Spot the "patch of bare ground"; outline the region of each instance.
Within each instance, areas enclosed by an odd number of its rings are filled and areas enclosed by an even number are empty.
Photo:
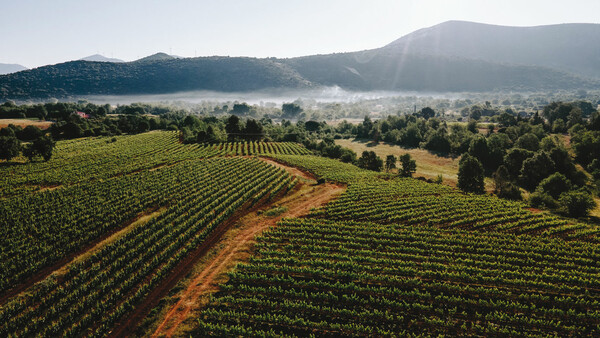
[[[0,304],[4,304],[9,299],[27,290],[34,285],[52,275],[58,279],[65,274],[74,263],[79,262],[99,251],[103,247],[117,240],[126,234],[135,227],[145,224],[152,218],[157,216],[165,211],[166,207],[160,208],[154,207],[141,213],[118,228],[108,232],[98,239],[90,243],[80,250],[65,257],[51,266],[44,268],[28,279],[0,296]]]
[[[255,237],[267,229],[276,225],[277,221],[285,217],[300,217],[308,214],[311,209],[322,206],[338,196],[345,190],[344,186],[331,184],[313,185],[300,182],[300,187],[276,203],[272,203],[239,219],[235,224],[211,250],[199,261],[192,271],[177,287],[170,297],[163,300],[163,304],[156,309],[154,314],[143,325],[137,333],[141,335],[151,335],[155,337],[169,337],[185,335],[193,323],[207,303],[210,295],[218,290],[218,285],[227,281],[227,272],[231,271],[237,263],[245,261],[251,256],[255,242]],[[282,167],[294,174],[306,180],[314,180],[310,175],[295,168],[285,166],[270,160],[262,159],[269,163]],[[274,216],[266,216],[270,213],[261,212],[273,208],[284,211]]]

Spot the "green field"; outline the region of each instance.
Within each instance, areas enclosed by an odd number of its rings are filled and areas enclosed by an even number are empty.
[[[49,162],[3,167],[3,200],[0,206],[1,252],[0,292],[6,293],[57,263],[127,224],[141,214],[162,208],[162,213],[144,223],[137,224],[120,238],[85,258],[69,265],[62,273],[50,275],[21,295],[4,302],[0,310],[0,335],[40,335],[44,336],[69,335],[104,335],[137,304],[225,221],[240,209],[251,207],[293,187],[297,181],[285,171],[254,158],[221,156],[226,151],[212,147],[185,146],[178,143],[175,133],[150,133],[113,139],[103,138],[59,142],[56,155]],[[267,146],[269,155],[281,150],[296,153],[297,144],[241,144],[247,154],[258,153]],[[52,185],[56,189],[39,189],[39,185]],[[31,183],[26,189],[17,183]]]
[[[526,211],[521,204],[486,196],[466,195],[450,187],[371,174],[355,169],[340,177],[346,166],[333,160],[292,156],[276,156],[282,161],[303,166],[328,179],[349,183],[348,190],[339,199],[301,219],[286,219],[259,239],[257,252],[248,263],[240,264],[200,317],[194,336],[346,336],[471,335],[482,336],[523,335],[592,336],[600,334],[600,293],[597,287],[600,274],[598,238],[600,228]]]
[[[454,335],[496,336],[519,335],[542,336],[596,336],[600,334],[600,227],[542,213],[531,213],[524,204],[485,195],[468,195],[452,187],[363,170],[353,165],[313,155],[298,143],[239,142],[205,146],[181,144],[176,132],[153,132],[136,135],[59,141],[51,161],[21,164],[17,161],[0,167],[0,336],[107,336],[120,326],[138,324],[134,316],[146,303],[167,292],[209,248],[218,250],[214,242],[242,213],[267,205],[307,181],[295,178],[289,171],[261,160],[263,156],[345,187],[344,194],[303,217],[287,218],[260,235],[252,252],[237,265],[190,326],[192,336],[357,336]]]

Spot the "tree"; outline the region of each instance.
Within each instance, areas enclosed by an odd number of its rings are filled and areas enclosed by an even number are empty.
[[[478,129],[478,124],[476,120],[470,120],[467,124],[467,130],[471,132],[472,133],[476,134],[479,132]]]
[[[64,137],[68,139],[83,137],[84,132],[80,125],[74,122],[68,122],[63,128]],[[122,127],[122,123],[118,123],[121,130],[126,131],[121,128]],[[127,121],[123,119],[118,122],[125,121]]]
[[[580,217],[587,216],[589,212],[596,207],[596,203],[589,194],[579,191],[570,191],[562,194],[559,199],[559,206],[562,212],[571,217]]]
[[[500,165],[496,171],[493,176],[495,188],[494,192],[496,193],[498,197],[507,199],[516,200],[522,200],[521,192],[517,186],[511,181],[510,176],[508,170],[504,165]]]
[[[19,140],[15,137],[7,136],[0,136],[0,159],[8,161],[17,156],[21,150],[21,144]]]
[[[401,168],[399,172],[400,176],[405,177],[412,177],[412,174],[416,172],[417,164],[416,166],[416,161],[412,159],[410,154],[406,153],[408,154],[400,155],[399,159],[401,163]]]
[[[432,108],[428,107],[426,107],[422,109],[421,110],[419,114],[419,115],[426,119],[426,120],[435,116],[435,112]]]
[[[539,152],[532,157],[525,160],[521,169],[519,178],[523,187],[532,192],[542,180],[556,171],[554,162],[546,152]]]
[[[561,194],[568,191],[572,189],[572,184],[563,174],[556,172],[541,181],[536,189],[549,195],[554,199],[558,199]]]
[[[431,129],[428,133],[427,138],[423,147],[428,150],[437,152],[445,154],[449,153],[451,149],[451,146],[446,129],[442,128],[436,130]]]
[[[304,125],[305,129],[308,131],[312,132],[317,131],[321,128],[321,124],[319,122],[310,120],[312,121],[307,121]]]
[[[241,115],[247,115],[250,111],[250,106],[246,103],[245,102],[240,104],[239,103],[235,103],[233,106],[232,114]]]
[[[371,151],[363,151],[362,155],[358,160],[358,166],[365,169],[376,171],[381,171],[383,167],[383,160],[376,155],[375,152]]]
[[[537,136],[535,134],[531,133],[527,133],[519,137],[515,143],[515,147],[524,149],[532,151],[537,151],[539,148],[539,140]]]
[[[517,148],[513,148],[508,150],[505,156],[503,162],[512,178],[517,178],[519,175],[524,161],[529,158],[533,157],[535,153],[531,151],[525,149]]]
[[[385,170],[388,172],[396,168],[396,166],[397,158],[393,155],[387,155],[385,163]]]
[[[256,140],[258,141],[262,139],[263,135],[263,126],[255,120],[253,119],[248,119],[246,123],[246,125],[243,132],[244,136],[249,140]]]
[[[46,162],[51,158],[52,154],[55,144],[54,140],[49,136],[41,136],[26,147],[23,151],[24,155],[31,161],[33,161],[35,157],[41,156]]]
[[[225,129],[227,133],[227,138],[230,142],[235,140],[239,135],[241,131],[240,122],[240,118],[235,115],[230,115],[226,122]]]
[[[486,138],[482,136],[477,136],[472,139],[468,150],[470,155],[478,159],[482,163],[487,163],[490,156],[489,150],[488,143]]]
[[[464,154],[461,159],[459,163],[458,182],[458,187],[465,192],[482,193],[484,192],[484,171],[482,166],[480,162],[474,157],[468,154]]]
[[[283,105],[282,103],[282,108],[283,116],[287,118],[296,118],[303,110],[298,104],[292,103],[284,103]]]
[[[402,130],[400,140],[401,138],[401,144],[407,147],[414,148],[419,146],[419,144],[422,140],[422,135],[419,129],[417,124],[412,123],[407,126],[407,128]]]
[[[39,128],[37,126],[29,125],[22,130],[22,131],[17,134],[18,138],[23,141],[27,141],[34,140],[38,138],[43,135],[43,131]]]

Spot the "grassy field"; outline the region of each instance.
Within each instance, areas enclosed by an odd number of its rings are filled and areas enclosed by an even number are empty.
[[[38,127],[41,129],[46,129],[50,127],[53,123],[54,122],[48,121],[42,121],[35,119],[36,120],[24,119],[0,119],[0,128],[2,128],[6,127],[11,124],[18,126],[25,127],[29,125],[33,125]]]
[[[456,187],[458,180],[458,164],[461,157],[440,156],[423,149],[413,148],[404,148],[400,146],[381,142],[377,144],[371,141],[365,140],[337,139],[334,143],[353,150],[359,157],[365,150],[374,152],[385,161],[386,155],[393,155],[397,157],[404,154],[409,153],[416,162],[417,166],[417,170],[414,176],[417,177],[421,176],[430,179],[436,179],[438,175],[442,175],[444,184]],[[489,178],[485,178],[485,188],[487,192],[493,192],[493,181]],[[398,161],[397,166],[400,165]]]
[[[385,160],[386,156],[391,155],[398,157],[404,154],[409,153],[414,160],[415,158],[417,165],[417,171],[415,176],[422,176],[426,178],[435,179],[440,173],[443,177],[444,183],[455,187],[457,183],[458,163],[460,158],[445,157],[439,156],[422,149],[408,149],[395,145],[384,143],[380,143],[376,144],[370,141],[364,140],[338,139],[335,143],[352,150],[360,156],[363,151],[374,151],[380,157]]]

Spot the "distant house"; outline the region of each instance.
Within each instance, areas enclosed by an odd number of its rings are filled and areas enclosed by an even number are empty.
[[[76,111],[72,113],[75,114],[82,118],[83,118],[87,119],[91,117],[87,114],[83,112]]]

